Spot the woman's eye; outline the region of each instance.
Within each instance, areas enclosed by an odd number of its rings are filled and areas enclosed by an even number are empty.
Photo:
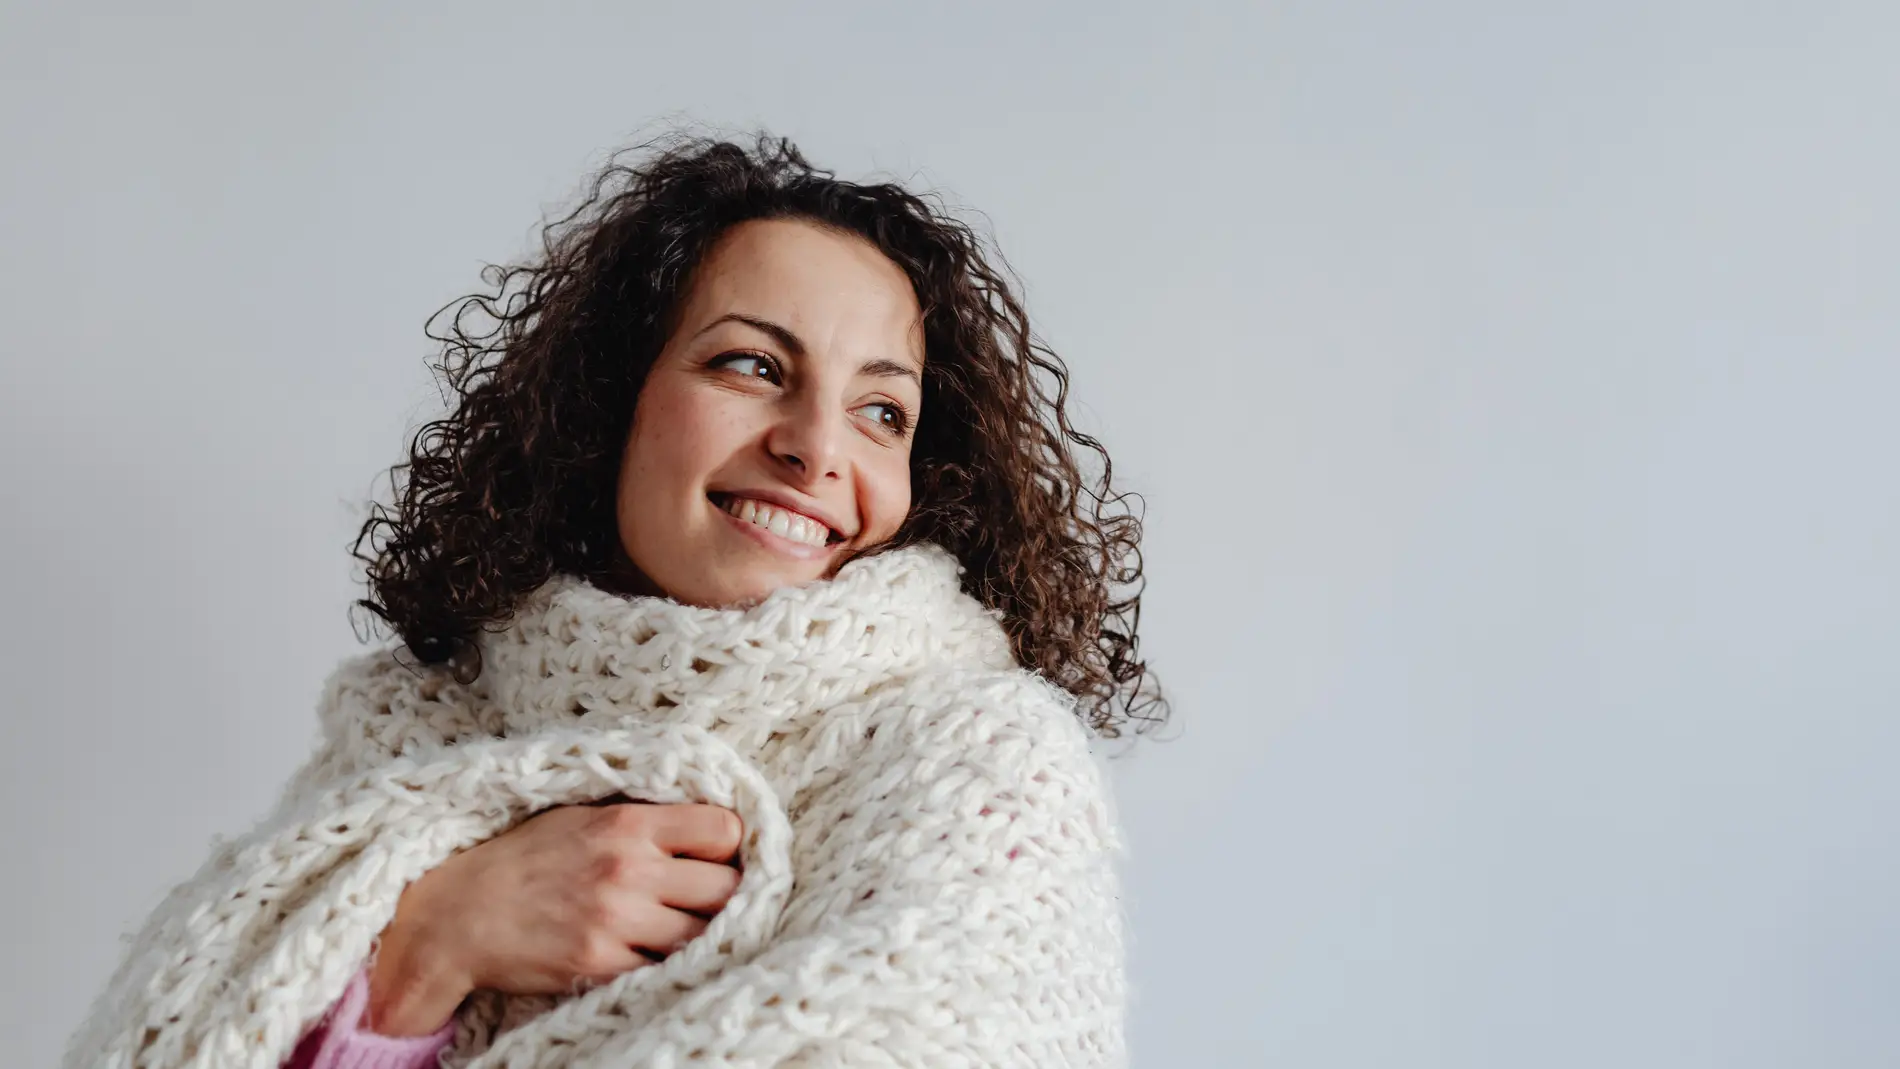
[[[872,418],[881,426],[901,435],[908,427],[908,413],[898,405],[880,402],[866,405],[862,409],[872,414]]]
[[[761,354],[741,352],[726,354],[714,360],[714,366],[723,367],[730,367],[746,377],[775,384],[779,382],[778,368],[771,359]]]

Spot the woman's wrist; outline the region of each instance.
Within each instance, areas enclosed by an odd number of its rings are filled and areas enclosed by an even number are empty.
[[[440,1029],[474,988],[464,973],[426,934],[428,928],[419,920],[425,913],[416,895],[419,885],[412,885],[400,900],[396,917],[382,935],[370,972],[367,999],[361,1029],[393,1038],[427,1035]]]

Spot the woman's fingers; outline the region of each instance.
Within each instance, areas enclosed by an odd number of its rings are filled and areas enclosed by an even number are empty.
[[[661,959],[702,932],[735,891],[740,874],[726,862],[736,854],[744,830],[737,815],[721,807],[699,804],[631,804],[619,798],[603,806],[557,807],[451,858],[422,876],[403,896],[410,904],[384,934],[384,947],[417,944],[429,960],[452,960],[470,988],[488,987],[514,994],[542,994],[568,990],[574,981],[597,983]]]
[[[649,951],[664,957],[704,932],[708,922],[703,918],[643,898],[628,903],[628,924],[622,936],[630,948]]]
[[[652,842],[667,853],[712,862],[729,862],[736,855],[743,833],[742,823],[735,813],[722,807],[704,804],[674,804],[655,807],[647,814],[652,821]]]
[[[730,865],[687,858],[673,858],[659,865],[653,891],[660,903],[678,910],[710,915],[723,908],[737,888],[742,874]]]
[[[586,986],[603,984],[624,973],[653,964],[655,960],[640,952],[640,948],[615,939],[601,938],[594,941],[584,954],[583,959],[575,963],[574,977]]]

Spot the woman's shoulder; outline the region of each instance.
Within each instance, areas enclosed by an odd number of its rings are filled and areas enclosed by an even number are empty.
[[[1025,751],[1022,757],[1035,763],[1089,761],[1093,737],[1078,713],[1078,698],[1038,673],[1014,665],[933,669],[911,676],[903,685],[880,695],[869,713],[869,733],[890,730],[949,746],[980,746],[987,750]]]
[[[386,645],[344,657],[324,679],[318,706],[319,718],[327,728],[334,723],[352,721],[389,713],[399,694],[408,689],[404,677],[413,671],[398,659],[398,647]]]
[[[400,645],[386,645],[344,658],[326,677],[318,704],[318,721],[325,738],[358,745],[377,758],[403,755],[418,744],[449,743],[471,736],[495,733],[484,712],[489,704],[470,686],[459,683],[446,668],[417,663]]]
[[[832,775],[813,782],[878,796],[957,789],[985,798],[985,808],[1030,809],[1062,822],[1094,847],[1113,852],[1118,842],[1111,783],[1093,744],[1094,737],[1078,714],[1078,698],[1033,671],[1013,667],[924,673],[881,695],[868,712],[862,744]]]

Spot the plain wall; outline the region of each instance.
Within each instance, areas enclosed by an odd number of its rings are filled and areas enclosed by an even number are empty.
[[[116,957],[115,939],[203,859],[213,833],[243,831],[310,746],[318,682],[354,645],[348,541],[411,426],[435,411],[423,319],[478,284],[480,264],[517,257],[605,154],[669,114],[784,133],[850,178],[894,174],[980,211],[1027,284],[1032,314],[1074,371],[1078,411],[1149,505],[1144,643],[1178,710],[1173,741],[1140,743],[1112,764],[1129,837],[1137,1065],[1335,1067],[1900,1065],[1900,651],[1900,280],[1899,9],[1891,4],[1448,2],[1436,4],[171,5],[6,5],[0,36],[0,416],[5,522],[0,528],[0,828],[7,1063],[49,1066]]]

